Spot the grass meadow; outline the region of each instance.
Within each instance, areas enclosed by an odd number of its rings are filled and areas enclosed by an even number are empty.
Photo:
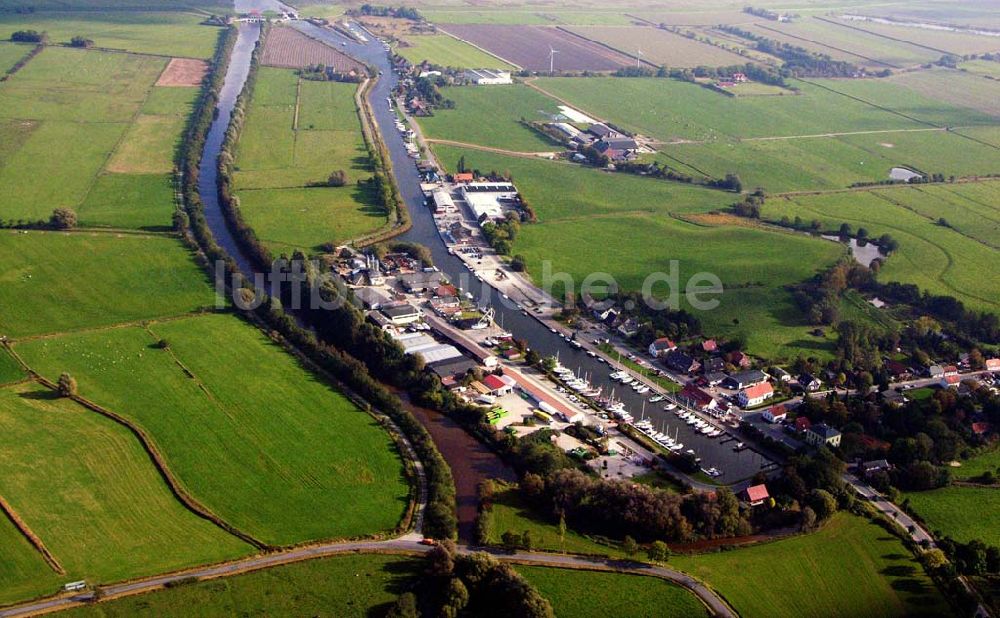
[[[696,596],[679,586],[657,578],[625,574],[520,565],[515,568],[550,601],[557,617],[600,618],[613,615],[619,618],[641,618],[655,616],[666,618],[691,618],[708,615],[707,609]]]
[[[228,522],[268,543],[286,545],[314,539],[358,537],[391,530],[397,525],[407,502],[408,490],[400,459],[390,438],[373,419],[340,394],[322,383],[258,331],[231,315],[213,315],[153,323],[148,329],[124,328],[32,341],[16,347],[19,354],[38,372],[53,379],[66,370],[76,377],[82,395],[134,420],[147,431],[176,475],[192,494]],[[162,338],[169,342],[170,350],[155,349],[154,344]]]
[[[824,53],[829,53],[829,49],[833,48],[846,51],[861,57],[867,58],[896,67],[903,67],[936,61],[941,57],[942,53],[902,41],[896,41],[864,31],[813,18],[806,18],[788,23],[768,25],[775,30],[796,37],[798,45]],[[816,44],[823,46],[817,49]]]
[[[181,314],[214,304],[213,293],[189,252],[175,238],[83,232],[64,233],[33,231],[25,233],[3,230],[0,237],[0,333],[13,338],[104,326],[140,319]]]
[[[24,379],[26,376],[19,363],[5,350],[0,350],[0,385],[6,385]]]
[[[0,547],[4,547],[0,558],[0,606],[26,599],[37,597],[55,592],[67,578],[57,574],[7,517],[0,518]]]
[[[465,68],[488,68],[510,70],[515,70],[513,66],[469,44],[444,34],[409,36],[405,39],[407,46],[400,45],[394,50],[414,64],[426,61],[446,67]]]
[[[1000,476],[1000,449],[994,448],[967,460],[961,460],[961,467],[951,468],[952,474],[955,478],[966,480],[979,476],[988,471]]]
[[[8,42],[0,42],[0,71],[6,72],[6,70],[12,67],[32,50],[34,46],[29,44],[23,44]]]
[[[81,225],[152,229],[170,226],[174,200],[171,182],[175,153],[197,94],[197,88],[166,88],[153,86],[166,60],[150,56],[50,47],[34,58],[0,90],[0,136],[6,144],[0,148],[0,199],[6,206],[3,216],[12,221],[46,219],[56,206],[76,209]]]
[[[950,486],[925,492],[905,492],[905,498],[909,500],[910,506],[924,521],[929,529],[936,535],[941,533],[963,543],[977,538],[989,545],[1000,545],[1000,490],[992,488]]]
[[[534,82],[544,90],[578,105],[583,111],[611,121],[623,128],[665,141],[678,140],[711,140],[729,137],[741,138],[808,135],[835,132],[920,128],[924,126],[912,120],[801,81],[794,84],[801,87],[800,94],[769,97],[729,97],[694,84],[667,79],[625,79],[609,78],[540,78]]]
[[[303,616],[357,618],[381,615],[419,572],[422,563],[411,558],[387,555],[369,554],[365,555],[345,555],[284,565],[231,577],[201,582],[76,608],[61,613],[68,618],[124,618],[140,614],[160,616],[186,616],[192,618],[208,618],[250,616]]]
[[[1000,172],[1000,160],[994,148],[949,132],[932,130],[915,132],[905,131],[838,136],[750,141],[721,140],[708,143],[683,143],[660,146],[657,158],[667,164],[688,173],[718,177],[737,172],[746,187],[763,187],[769,192],[801,191],[843,189],[856,182],[878,182],[888,179],[892,167],[904,167],[930,174],[937,173],[957,177],[981,175]]]
[[[951,611],[930,578],[899,540],[879,527],[855,516],[840,513],[817,532],[788,539],[732,551],[688,556],[674,555],[670,560],[670,565],[700,578],[724,596],[743,616],[776,618],[813,615],[851,617],[924,616],[947,615]]]
[[[997,224],[995,203],[979,206],[991,219],[980,219],[979,230],[973,229],[975,217],[965,206],[956,209],[953,202],[961,198],[943,192],[950,191],[962,194],[964,185],[943,185],[936,187],[904,187],[866,191],[857,191],[769,200],[764,211],[764,217],[771,220],[800,217],[806,222],[817,220],[827,229],[837,229],[845,221],[855,228],[865,227],[873,238],[888,232],[899,242],[899,249],[887,259],[879,274],[880,279],[912,283],[932,293],[950,295],[979,310],[1000,311],[1000,281],[991,275],[991,265],[996,261],[996,249],[983,243],[977,236],[989,235],[989,229]],[[995,196],[997,183],[988,183],[976,189]],[[940,217],[956,219],[950,228],[937,222]]]
[[[13,31],[31,29],[48,32],[51,42],[66,43],[74,36],[80,35],[93,40],[97,47],[122,50],[138,53],[208,59],[212,56],[221,28],[199,24],[205,19],[205,13],[177,11],[162,12],[148,11],[98,11],[51,12],[47,11],[31,14],[15,14],[11,12],[0,13],[0,39],[8,39]]]
[[[607,173],[570,164],[517,158],[440,146],[434,148],[444,166],[450,170],[463,153],[470,168],[508,170],[539,216],[539,223],[523,225],[513,251],[525,255],[530,275],[542,285],[545,261],[550,261],[552,272],[570,273],[578,284],[591,272],[610,272],[624,289],[640,290],[647,275],[655,271],[669,272],[670,260],[679,260],[679,280],[682,290],[692,275],[705,271],[719,276],[726,289],[716,310],[696,312],[707,334],[746,337],[750,350],[775,358],[792,357],[799,353],[823,355],[830,342],[807,335],[810,329],[782,286],[804,280],[845,253],[837,244],[757,226],[735,218],[706,216],[709,211],[726,208],[734,199],[733,194],[675,183]]]
[[[418,119],[426,137],[525,152],[545,152],[560,149],[558,145],[520,123],[521,119],[532,121],[546,121],[558,112],[558,102],[525,86],[516,84],[484,87],[471,86],[443,88],[442,95],[455,101],[455,108],[450,110],[439,109],[435,111],[435,115]]]
[[[292,70],[261,67],[252,101],[237,149],[234,179],[243,214],[249,223],[272,250],[288,252],[297,249],[313,250],[327,242],[341,243],[367,234],[386,224],[387,214],[376,205],[376,198],[370,190],[357,186],[356,182],[371,177],[372,172],[354,99],[356,85],[344,83],[300,81]],[[347,174],[347,186],[335,188],[307,186],[322,183],[337,169]]]
[[[0,492],[64,567],[68,577],[96,582],[114,581],[234,558],[249,553],[253,548],[184,508],[173,496],[136,438],[124,427],[33,383],[0,389]]]

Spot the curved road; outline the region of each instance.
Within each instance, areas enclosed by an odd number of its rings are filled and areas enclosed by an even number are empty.
[[[107,598],[151,592],[174,582],[193,579],[209,579],[231,576],[284,564],[347,553],[386,552],[417,554],[429,551],[429,547],[419,544],[419,535],[411,534],[400,538],[382,541],[341,542],[293,549],[281,552],[130,582],[102,587],[102,597]],[[461,546],[458,553],[467,554],[477,551],[486,551],[501,561],[523,564],[626,573],[656,577],[673,582],[691,591],[707,606],[713,616],[735,618],[739,615],[719,596],[697,579],[671,568],[634,562],[535,552],[502,552],[498,550]],[[94,592],[89,591],[78,594],[57,597],[0,610],[0,618],[24,617],[66,609],[94,601]]]

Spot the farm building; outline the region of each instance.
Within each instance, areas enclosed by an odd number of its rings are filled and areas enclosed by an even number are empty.
[[[571,140],[579,138],[582,134],[582,132],[571,124],[563,122],[553,123],[548,126],[550,126],[562,133]]]
[[[511,183],[467,183],[460,188],[463,199],[479,223],[489,220],[503,219],[505,209],[515,208],[518,204],[517,189]]]
[[[465,77],[470,83],[478,85],[499,85],[512,84],[513,80],[509,71],[503,71],[487,69],[470,69],[465,72]]]
[[[763,382],[746,388],[740,391],[737,396],[737,400],[741,407],[752,407],[763,403],[774,395],[773,387],[767,382]]]

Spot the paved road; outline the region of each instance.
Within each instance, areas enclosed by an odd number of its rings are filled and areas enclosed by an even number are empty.
[[[901,525],[910,535],[913,540],[918,543],[927,543],[930,548],[935,546],[933,537],[922,527],[908,515],[892,502],[885,498],[877,491],[851,474],[845,474],[842,479],[849,484],[863,497],[879,510]]]
[[[288,563],[347,553],[360,553],[384,551],[418,554],[428,551],[429,547],[419,544],[419,535],[413,533],[403,537],[382,541],[341,542],[294,549],[233,562],[155,577],[139,581],[106,586],[102,588],[102,595],[107,597],[148,592],[158,589],[169,583],[189,579],[207,579],[231,576]],[[621,572],[657,577],[671,581],[688,589],[702,600],[715,616],[735,618],[739,615],[721,598],[701,582],[684,573],[665,567],[634,562],[566,555],[529,552],[508,553],[489,548],[489,552],[501,561],[558,567]],[[89,592],[48,599],[0,610],[0,618],[20,618],[68,608],[92,601],[95,593]],[[459,552],[465,554],[485,550],[480,548],[461,546]]]

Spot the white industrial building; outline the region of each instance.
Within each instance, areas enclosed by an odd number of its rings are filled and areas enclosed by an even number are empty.
[[[433,191],[432,196],[436,213],[453,213],[457,212],[457,208],[450,194],[447,190],[439,188]]]
[[[512,84],[513,80],[509,71],[505,71],[486,69],[470,69],[465,72],[465,76],[468,81],[477,85],[497,85]]]
[[[463,199],[478,221],[501,219],[504,217],[504,205],[511,209],[517,205],[517,191],[513,184],[507,183],[466,183],[460,189]]]

